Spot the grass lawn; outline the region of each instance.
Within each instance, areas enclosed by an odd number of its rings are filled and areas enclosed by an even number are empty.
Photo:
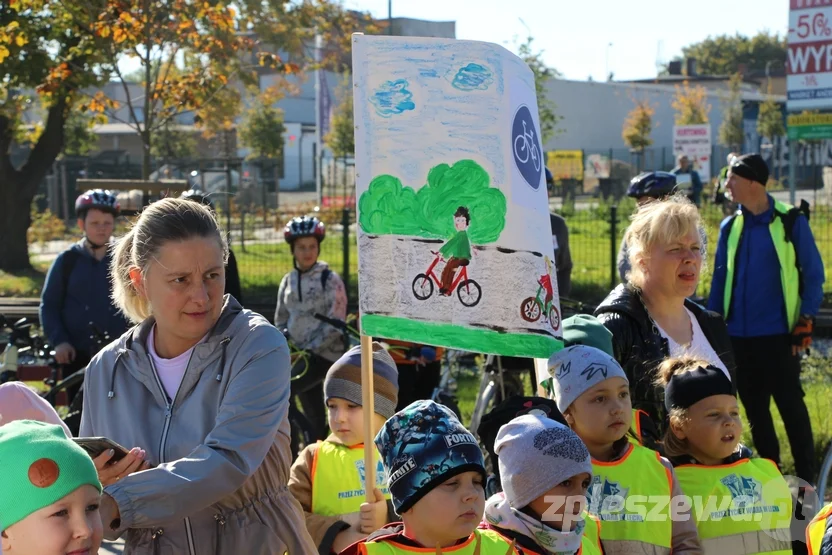
[[[51,263],[33,262],[34,269],[27,271],[12,274],[0,270],[0,296],[23,297],[39,297],[41,293],[46,275]]]

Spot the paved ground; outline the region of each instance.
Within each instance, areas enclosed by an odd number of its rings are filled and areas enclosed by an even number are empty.
[[[118,542],[110,543],[112,542],[104,542],[104,543],[98,553],[107,554],[119,554],[123,553],[124,545],[120,539]]]

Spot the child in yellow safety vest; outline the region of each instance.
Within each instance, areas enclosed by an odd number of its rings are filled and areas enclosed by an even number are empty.
[[[578,344],[555,353],[549,360],[549,372],[552,376],[555,399],[568,424],[586,445],[592,457],[593,477],[588,493],[589,511],[600,518],[602,544],[607,555],[638,552],[664,554],[702,554],[695,524],[691,519],[689,509],[676,507],[671,511],[671,499],[682,494],[670,462],[651,449],[629,442],[627,436],[632,417],[628,378],[616,360],[600,350]]]
[[[432,401],[416,401],[389,419],[375,439],[389,477],[389,486],[395,510],[402,520],[372,534],[367,539],[349,547],[341,555],[406,555],[414,553],[439,553],[459,555],[518,555],[513,544],[494,531],[477,529],[483,517],[485,468],[483,456],[476,439],[457,419],[451,410]]]
[[[307,529],[321,554],[337,553],[395,519],[386,484],[386,475],[378,454],[373,503],[365,503],[364,446],[363,442],[364,418],[372,418],[374,435],[380,430],[386,419],[395,413],[398,394],[398,371],[393,359],[379,343],[373,343],[374,397],[374,414],[365,416],[362,405],[361,370],[361,348],[357,346],[346,353],[332,365],[326,376],[323,387],[331,435],[324,441],[307,446],[299,455],[290,472],[289,489],[304,509]]]
[[[828,555],[832,554],[832,504],[828,504],[822,508],[818,514],[811,521],[806,530],[806,542],[808,551],[808,555]]]
[[[484,527],[495,530],[508,539],[516,541],[517,548],[525,555],[599,555],[603,552],[600,542],[600,522],[584,512],[587,491],[592,477],[592,462],[587,448],[572,430],[562,424],[548,418],[532,414],[525,414],[512,420],[500,428],[495,444],[503,491],[494,495],[486,502]]]
[[[790,527],[793,511],[790,491],[776,464],[770,460],[752,457],[751,451],[739,443],[743,428],[737,399],[730,380],[722,370],[701,359],[686,357],[669,359],[660,364],[657,383],[665,388],[665,406],[669,415],[669,426],[662,444],[663,452],[674,464],[676,474],[686,498],[692,506],[701,542],[706,555],[748,555],[761,553],[787,555],[792,553]]]

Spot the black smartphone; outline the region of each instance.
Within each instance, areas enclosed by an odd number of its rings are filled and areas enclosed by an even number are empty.
[[[129,450],[115,442],[105,437],[80,437],[73,440],[88,453],[91,458],[95,458],[110,449],[114,449],[114,455],[110,460],[110,464],[120,461],[128,454]]]

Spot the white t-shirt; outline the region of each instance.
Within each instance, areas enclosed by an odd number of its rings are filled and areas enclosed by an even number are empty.
[[[731,377],[726,367],[707,339],[697,319],[691,311],[685,308],[690,320],[693,334],[691,343],[686,347],[678,343],[673,339],[656,322],[656,326],[663,338],[667,339],[669,348],[669,353],[671,357],[689,356],[700,358],[707,361],[714,366],[722,370],[730,381]]]
[[[149,334],[148,341],[149,353],[162,384],[169,398],[174,399],[184,377],[188,363],[195,347],[190,348],[185,352],[178,356],[170,359],[166,359],[159,356],[155,349],[155,324]],[[203,337],[200,342],[204,341],[206,337]]]

